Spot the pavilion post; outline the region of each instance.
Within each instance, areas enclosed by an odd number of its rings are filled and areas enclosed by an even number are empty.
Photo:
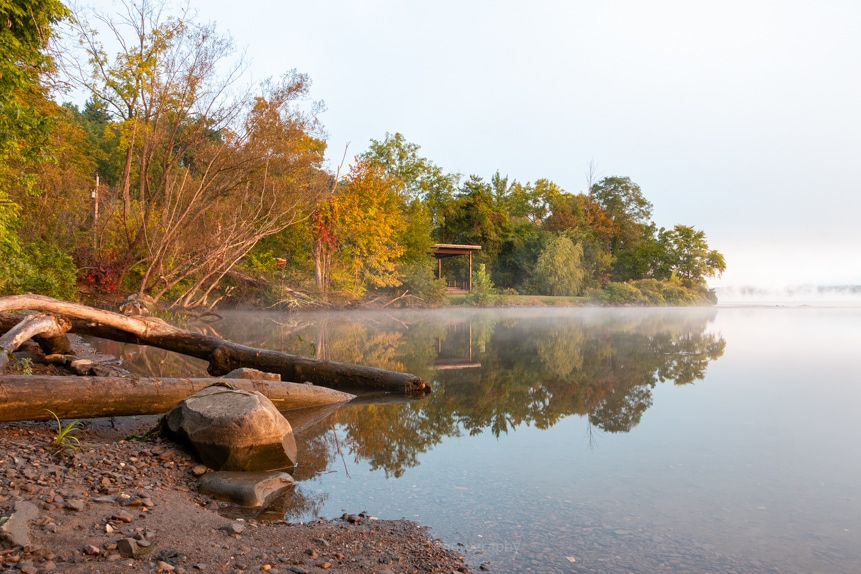
[[[472,265],[472,252],[470,251],[468,255],[469,257],[469,270],[468,291],[471,292],[472,290],[472,276],[473,272]]]

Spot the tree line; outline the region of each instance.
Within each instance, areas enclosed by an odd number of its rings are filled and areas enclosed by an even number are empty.
[[[221,301],[292,305],[331,300],[355,300],[410,293],[408,301],[432,306],[445,300],[445,282],[435,278],[436,263],[430,254],[435,243],[481,245],[476,257],[477,296],[494,292],[567,296],[590,295],[605,303],[680,304],[714,301],[705,281],[725,270],[723,255],[708,246],[705,233],[685,225],[658,229],[651,220],[652,206],[638,185],[626,177],[590,178],[583,193],[570,193],[546,178],[524,184],[497,172],[488,178],[449,173],[420,154],[420,147],[397,132],[372,141],[343,172],[326,168],[326,134],[318,118],[323,105],[309,100],[310,78],[294,70],[254,86],[244,83],[245,63],[229,40],[214,27],[156,0],[134,0],[120,5],[116,14],[73,13],[58,0],[0,0],[0,47],[0,295],[31,291],[70,299],[84,293],[134,293],[186,309],[209,308]],[[445,261],[446,277],[463,280],[470,271],[461,257]],[[85,94],[86,104],[61,103],[64,85]]]

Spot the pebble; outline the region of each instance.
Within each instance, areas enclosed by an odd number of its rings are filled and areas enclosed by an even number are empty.
[[[219,529],[227,532],[233,535],[239,535],[245,531],[245,526],[240,523],[235,522],[231,522],[219,528]]]
[[[129,513],[123,510],[122,509],[119,513],[113,514],[111,518],[125,523],[129,523],[133,521],[134,517]]]
[[[84,511],[85,504],[82,500],[72,499],[65,501],[64,508],[78,512]]]
[[[86,545],[83,550],[85,554],[95,556],[99,555],[101,553],[100,549],[92,545]]]

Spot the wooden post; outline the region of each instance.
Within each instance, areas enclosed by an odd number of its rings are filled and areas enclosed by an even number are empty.
[[[468,287],[468,291],[471,292],[472,290],[472,276],[473,272],[472,259],[472,252],[470,251],[468,255],[469,259],[469,272]]]

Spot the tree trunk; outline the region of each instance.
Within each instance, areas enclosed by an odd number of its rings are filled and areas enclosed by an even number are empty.
[[[280,411],[345,403],[353,399],[354,395],[312,385],[264,380],[194,378],[140,378],[56,376],[39,375],[0,376],[0,422],[28,420],[51,420],[54,412],[60,419],[159,414],[165,413],[187,396],[215,383],[224,382],[241,389],[258,391],[267,396]]]
[[[72,332],[86,334],[119,341],[153,346],[209,361],[208,373],[214,376],[221,376],[237,368],[246,367],[279,374],[286,380],[345,390],[380,390],[403,393],[430,393],[430,386],[416,375],[389,371],[376,368],[314,359],[232,343],[215,337],[178,329],[158,319],[150,317],[132,317],[37,295],[17,295],[0,298],[0,311],[30,309],[61,314],[76,318],[72,322]]]
[[[22,317],[19,323],[6,332],[0,339],[0,374],[4,371],[11,353],[27,340],[38,335],[49,341],[57,342],[58,339],[65,339],[65,333],[71,328],[71,322],[63,317],[59,319],[52,316],[39,314]]]

